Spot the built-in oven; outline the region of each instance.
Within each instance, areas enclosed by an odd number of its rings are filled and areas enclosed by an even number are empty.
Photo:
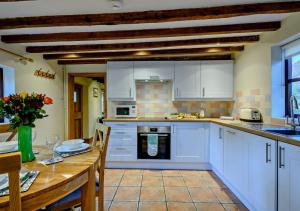
[[[170,160],[171,150],[171,127],[169,126],[163,126],[159,127],[151,126],[138,126],[137,128],[138,136],[137,151],[137,155],[138,159],[161,159]],[[157,134],[153,137],[157,138],[157,140],[155,146],[155,153],[149,153],[149,145],[148,141],[149,141],[148,137],[150,137],[149,134]]]

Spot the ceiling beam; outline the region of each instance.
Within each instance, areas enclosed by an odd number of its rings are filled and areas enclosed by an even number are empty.
[[[30,53],[42,53],[65,52],[83,52],[96,51],[119,50],[134,50],[141,49],[174,47],[191,46],[203,45],[214,44],[242,44],[255,42],[260,40],[258,35],[254,35],[252,36],[226,37],[216,38],[210,38],[187,40],[166,41],[152,42],[128,43],[106,44],[100,44],[78,45],[69,45],[47,46],[32,46],[26,47],[26,51]]]
[[[282,2],[265,3],[245,4],[233,5],[213,7],[203,8],[176,9],[172,10],[144,11],[137,12],[119,13],[90,14],[72,15],[47,16],[29,17],[21,17],[0,19],[0,29],[32,28],[33,27],[46,27],[69,26],[80,26],[103,25],[133,24],[150,23],[157,23],[178,21],[197,20],[215,19],[262,14],[272,14],[296,12],[300,11],[300,1],[284,1]]]
[[[243,51],[245,46],[238,46],[236,47],[221,47],[199,48],[182,49],[160,50],[138,51],[103,52],[87,53],[82,53],[60,54],[43,54],[43,58],[48,60],[55,59],[71,59],[92,58],[110,59],[133,58],[147,58],[164,56],[168,57],[175,56],[189,56],[196,55],[200,56],[202,54],[215,54],[235,52]]]
[[[280,28],[280,22],[265,22],[261,23],[254,23],[238,24],[228,25],[206,26],[197,27],[175,28],[153,29],[138,30],[120,31],[87,32],[58,33],[46,34],[31,34],[9,35],[3,35],[1,38],[2,42],[9,43],[22,43],[45,42],[72,41],[80,41],[103,40],[133,39],[152,38],[170,37],[187,36],[208,35],[223,34],[240,33],[259,32],[270,31],[274,31]]]
[[[109,61],[159,61],[172,60],[176,61],[181,60],[231,60],[231,56],[230,54],[226,54],[224,55],[209,55],[190,57],[154,57],[149,59],[145,58],[139,59],[121,59],[115,60],[95,59],[76,59],[62,60],[58,60],[58,62],[57,63],[61,65],[69,65],[88,64],[105,64]]]

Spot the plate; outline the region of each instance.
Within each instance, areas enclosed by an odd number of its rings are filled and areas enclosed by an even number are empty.
[[[84,140],[82,139],[70,139],[72,140],[67,140],[62,143],[62,145],[75,145],[84,143]]]
[[[90,145],[86,143],[82,143],[79,145],[62,145],[58,146],[55,150],[56,152],[63,153],[74,152],[81,151],[85,150],[90,147]]]
[[[0,142],[0,153],[5,153],[17,151],[18,147],[18,142],[16,141],[12,141],[8,142]]]

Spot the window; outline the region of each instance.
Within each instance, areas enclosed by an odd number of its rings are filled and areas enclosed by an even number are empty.
[[[285,59],[285,99],[286,115],[290,115],[290,100],[289,100],[292,95],[295,96],[298,101],[299,107],[300,105],[300,53],[297,54],[289,57]],[[295,112],[294,112],[296,116],[300,116],[300,109],[294,109]]]

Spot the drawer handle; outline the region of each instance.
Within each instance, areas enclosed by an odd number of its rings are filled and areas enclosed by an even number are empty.
[[[170,135],[167,134],[158,134],[159,137],[166,137]],[[140,134],[140,136],[146,137],[148,135],[146,134]]]
[[[232,135],[235,135],[237,133],[232,131],[227,130],[226,132]]]
[[[115,131],[116,134],[125,134],[127,132],[121,132]]]
[[[127,148],[117,147],[117,148],[114,149],[118,150],[127,150]]]

